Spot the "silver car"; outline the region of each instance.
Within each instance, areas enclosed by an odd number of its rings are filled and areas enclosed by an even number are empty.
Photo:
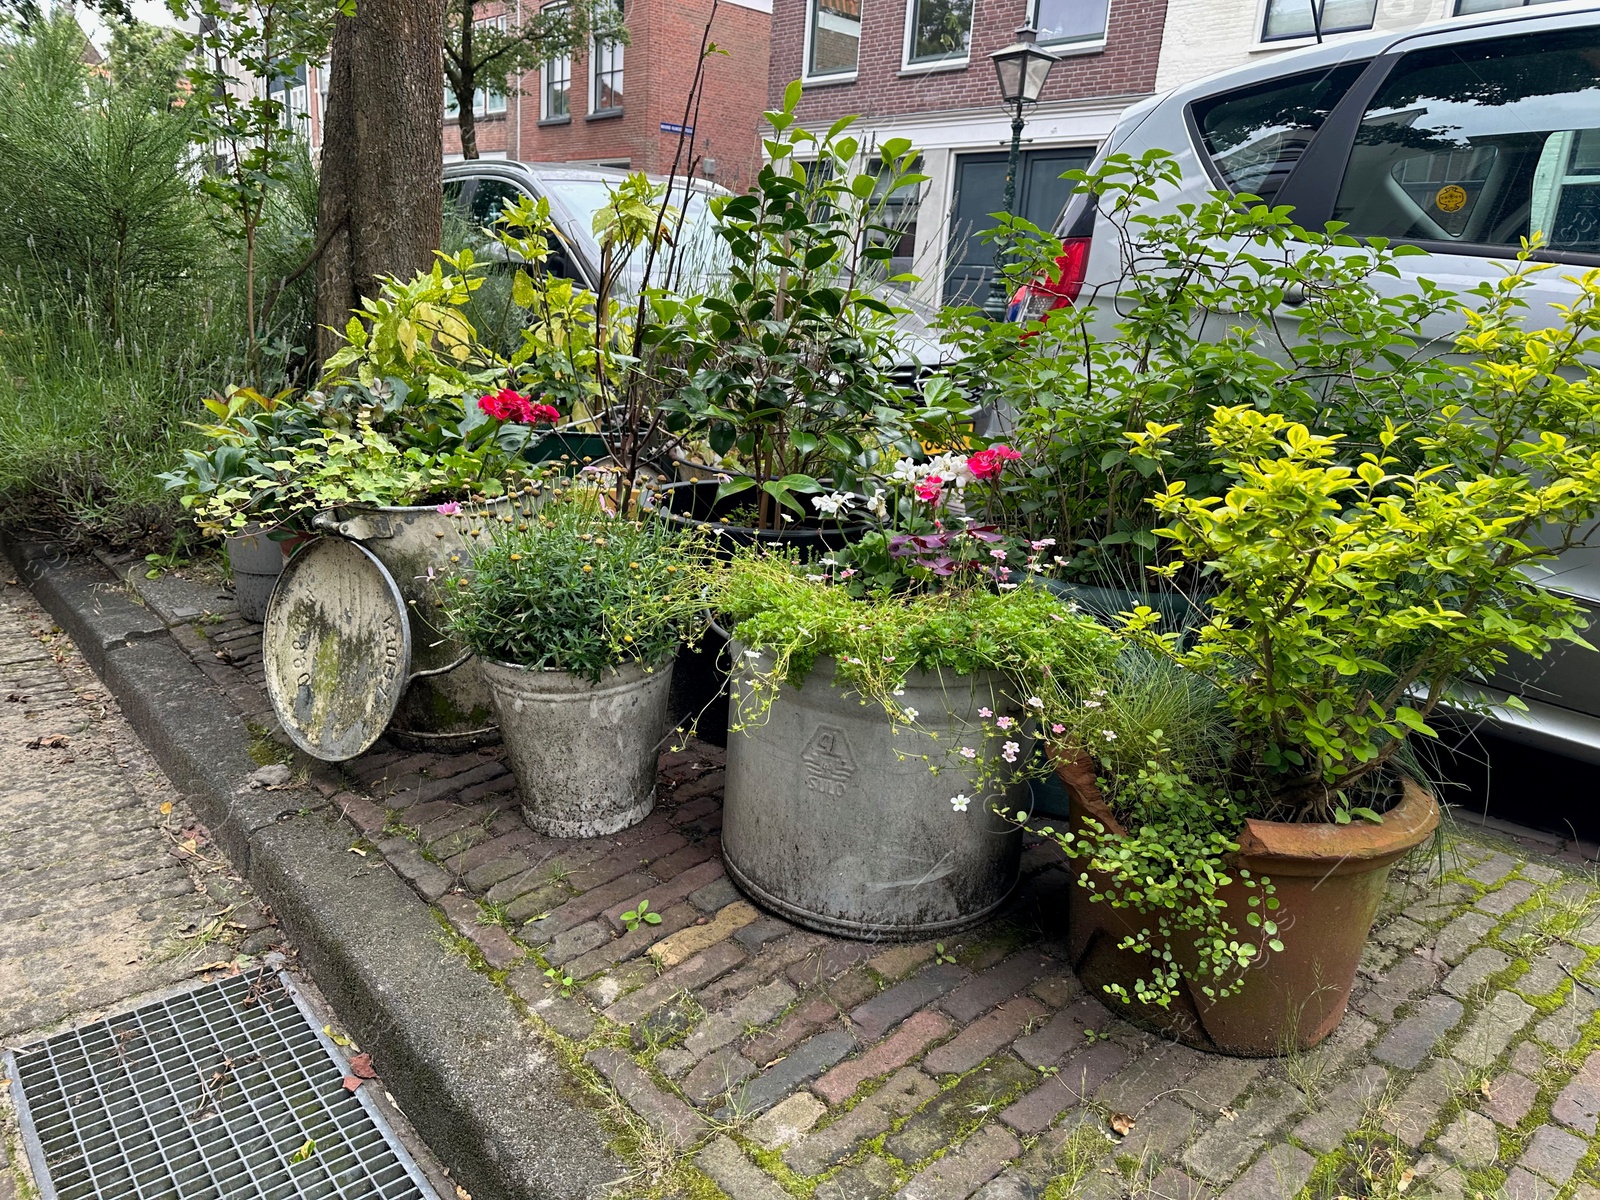
[[[1397,294],[1413,291],[1419,277],[1461,293],[1499,277],[1526,235],[1541,230],[1549,248],[1538,257],[1571,268],[1540,273],[1526,294],[1531,322],[1574,298],[1577,289],[1560,277],[1600,266],[1600,3],[1588,0],[1508,9],[1397,32],[1342,38],[1197,81],[1128,109],[1100,155],[1162,149],[1176,154],[1183,182],[1148,207],[1164,213],[1220,188],[1294,206],[1297,223],[1312,229],[1338,219],[1357,237],[1386,237],[1427,251],[1398,261],[1403,277],[1381,283]],[[1493,707],[1494,731],[1510,739],[1600,764],[1600,654],[1564,643],[1541,661],[1516,661],[1491,682],[1489,703],[1517,694],[1529,711]],[[1086,196],[1069,203],[1055,231],[1064,239],[1060,280],[1023,288],[1012,310],[1031,317],[1053,307],[1112,294],[1120,269],[1117,243]],[[1565,553],[1538,582],[1578,599],[1591,610],[1590,641],[1600,635],[1600,549]],[[1459,327],[1442,315],[1420,332],[1446,348]],[[1283,334],[1292,340],[1300,313],[1286,304]]]

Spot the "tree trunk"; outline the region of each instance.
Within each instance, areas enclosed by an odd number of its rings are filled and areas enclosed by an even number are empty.
[[[337,348],[351,312],[361,298],[376,294],[381,276],[407,276],[430,267],[442,235],[442,125],[444,0],[362,0],[353,18],[337,18],[332,44],[329,95],[322,154],[318,220],[319,241],[327,243],[317,273],[318,360],[324,360]]]
[[[458,122],[461,150],[464,159],[473,160],[480,157],[476,142],[475,117],[472,106],[472,98],[460,106]]]

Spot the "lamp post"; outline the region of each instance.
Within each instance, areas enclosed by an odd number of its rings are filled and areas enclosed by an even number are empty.
[[[1015,216],[1016,178],[1018,170],[1025,107],[1038,102],[1047,78],[1058,57],[1036,45],[1037,31],[1030,22],[1018,29],[1014,43],[991,54],[996,70],[1003,102],[1013,111],[1010,148],[1004,195],[1004,207],[1007,216]],[[1004,316],[1008,298],[1003,278],[1002,264],[1011,247],[1010,235],[996,245],[995,265],[985,309],[991,318],[999,319]]]

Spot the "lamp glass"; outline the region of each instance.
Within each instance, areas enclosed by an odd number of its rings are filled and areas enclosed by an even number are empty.
[[[1007,103],[1014,103],[1022,95],[1023,79],[1023,55],[1004,52],[993,56],[1002,98]]]

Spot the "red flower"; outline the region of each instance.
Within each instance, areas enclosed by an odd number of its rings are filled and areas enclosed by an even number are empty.
[[[917,486],[915,492],[918,499],[931,504],[938,501],[942,493],[942,479],[937,476],[930,476]]]
[[[560,419],[560,413],[555,407],[543,404],[534,404],[529,407],[526,422],[532,424],[539,424],[543,423],[554,424]]]
[[[1003,443],[972,454],[967,460],[967,468],[976,480],[985,480],[995,478],[999,476],[1007,462],[1017,461],[1023,456]]]
[[[490,417],[501,421],[512,420],[522,422],[526,422],[529,405],[528,400],[513,389],[508,388],[481,397],[478,403],[481,410]]]

